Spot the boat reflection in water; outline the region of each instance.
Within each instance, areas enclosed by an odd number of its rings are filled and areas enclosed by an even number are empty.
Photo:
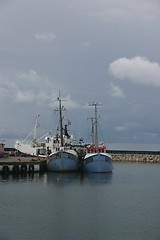
[[[83,180],[88,182],[95,183],[111,183],[112,177],[112,173],[107,173],[109,174],[105,173],[103,174],[95,173],[91,173],[87,172],[89,173],[85,172],[87,173],[83,173],[82,178]]]
[[[61,184],[61,183],[65,184],[69,183],[68,184],[72,183],[77,180],[79,180],[79,173],[60,173],[52,172],[48,172],[47,175],[47,181],[48,183],[52,183]]]
[[[85,181],[87,183],[91,183],[110,184],[112,179],[112,173],[108,174],[104,174],[86,173],[57,173],[50,172],[46,173],[46,182],[50,184],[50,183],[59,184],[71,184],[75,182],[83,182],[84,185]]]

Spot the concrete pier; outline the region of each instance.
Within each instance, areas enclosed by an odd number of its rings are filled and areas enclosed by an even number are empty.
[[[15,174],[22,173],[28,173],[41,172],[46,171],[46,160],[42,158],[34,157],[14,157],[8,156],[10,157],[6,157],[0,158],[0,173],[4,174],[15,173]]]
[[[8,156],[4,157],[0,157],[0,174],[21,174],[28,173],[43,172],[47,171],[47,162],[45,158],[26,156],[28,157],[20,156]],[[109,151],[107,152],[111,154],[113,162],[127,162],[148,163],[160,163],[160,152],[143,152],[145,151],[140,152],[132,151],[120,151],[112,150],[114,151]]]

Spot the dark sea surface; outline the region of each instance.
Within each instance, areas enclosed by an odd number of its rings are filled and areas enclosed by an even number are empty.
[[[113,174],[57,174],[53,173],[40,175],[38,174],[15,177],[11,175],[7,177],[0,176],[0,240],[96,240],[160,240],[160,164],[121,163],[114,163],[114,170]]]

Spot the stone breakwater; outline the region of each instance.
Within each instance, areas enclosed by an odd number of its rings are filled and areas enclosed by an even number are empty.
[[[157,153],[150,153],[146,154],[140,153],[111,153],[112,159],[115,162],[132,162],[149,163],[160,163],[160,155],[159,153],[155,154]]]

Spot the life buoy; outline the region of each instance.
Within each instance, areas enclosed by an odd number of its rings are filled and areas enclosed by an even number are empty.
[[[7,174],[9,173],[9,166],[8,165],[4,165],[2,169],[2,173]]]
[[[29,172],[33,172],[32,173],[34,172],[34,166],[35,165],[31,164],[29,166]]]
[[[21,165],[21,172],[25,173],[26,171],[27,173],[27,166],[28,165],[25,164]]]
[[[14,164],[13,167],[13,173],[19,173],[19,165],[18,164]]]

